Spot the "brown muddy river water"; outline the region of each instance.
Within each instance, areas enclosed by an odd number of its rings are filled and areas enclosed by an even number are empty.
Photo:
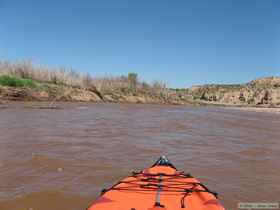
[[[268,113],[247,112],[222,108],[208,107],[196,107],[140,105],[96,104],[60,104],[64,109],[53,110],[43,109],[31,109],[22,104],[10,108],[0,109],[0,210],[74,210],[85,209],[92,199],[96,198],[102,188],[110,186],[121,178],[129,174],[134,169],[141,169],[150,165],[161,155],[167,155],[174,165],[198,178],[211,189],[219,193],[221,201],[227,209],[237,209],[237,202],[280,202],[280,115]]]

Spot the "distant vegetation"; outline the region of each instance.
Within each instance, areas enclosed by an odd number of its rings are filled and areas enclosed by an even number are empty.
[[[4,61],[0,62],[0,69],[1,81],[0,85],[6,86],[29,87],[34,87],[36,82],[75,87],[82,88],[95,88],[100,91],[110,91],[115,90],[132,91],[141,90],[162,91],[166,89],[166,84],[163,82],[155,82],[152,84],[147,84],[149,83],[139,81],[138,75],[135,73],[130,73],[126,76],[114,76],[116,77],[108,76],[104,77],[94,78],[89,74],[81,74],[72,69],[67,69],[63,68],[53,69],[43,66],[34,66],[31,62],[27,61],[15,63]]]

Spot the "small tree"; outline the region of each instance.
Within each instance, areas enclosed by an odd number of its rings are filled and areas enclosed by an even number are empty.
[[[129,87],[133,90],[135,90],[137,86],[138,79],[137,78],[138,75],[135,73],[129,73],[128,76]]]

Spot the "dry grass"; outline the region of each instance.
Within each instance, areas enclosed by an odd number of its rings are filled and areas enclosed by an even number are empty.
[[[85,86],[85,82],[86,80],[88,86],[88,75],[82,75],[75,72],[74,70],[70,69],[58,68],[60,69],[51,69],[46,67],[33,65],[31,62],[27,61],[23,61],[23,62],[14,63],[8,62],[0,62],[0,75],[6,75],[15,76],[19,78],[27,79],[31,79],[40,82],[47,82],[57,84],[62,84],[72,86],[76,86],[83,87]]]
[[[128,77],[123,76],[115,77],[109,76],[107,76],[105,77],[94,78],[93,80],[93,83],[97,89],[97,90],[102,91],[107,91],[118,90],[127,89],[129,88],[129,84],[127,78]]]
[[[155,82],[152,84],[147,84],[149,83],[139,81],[136,73],[131,73],[126,76],[108,76],[104,77],[94,78],[89,74],[82,74],[78,73],[72,69],[59,68],[57,69],[51,69],[45,66],[35,65],[29,61],[25,61],[14,63],[6,61],[0,61],[0,76],[3,75],[13,76],[24,79],[30,79],[34,80],[38,82],[42,82],[81,88],[94,88],[101,92],[108,91],[115,91],[117,90],[121,91],[126,90],[135,92],[138,91],[143,91],[152,93],[157,94],[166,94],[167,90],[165,82]]]

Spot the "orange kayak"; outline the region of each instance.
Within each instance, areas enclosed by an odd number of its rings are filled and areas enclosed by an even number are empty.
[[[219,202],[217,198],[217,193],[211,191],[194,177],[181,171],[178,171],[166,157],[162,156],[156,162],[153,166],[142,171],[132,173],[132,175],[125,178],[110,188],[102,191],[101,196],[96,201],[92,203],[88,210],[180,210],[184,209],[193,210],[225,210]]]

